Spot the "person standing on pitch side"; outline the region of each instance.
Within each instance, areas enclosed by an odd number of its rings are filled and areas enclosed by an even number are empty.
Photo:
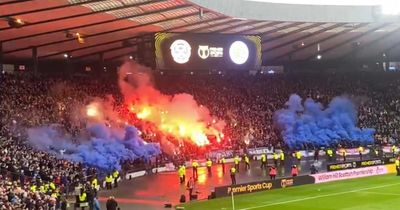
[[[275,166],[271,166],[269,169],[269,175],[271,180],[275,180],[277,174],[277,170]]]
[[[278,162],[279,156],[274,150],[273,155],[273,159],[275,168],[276,167],[278,166]]]
[[[283,149],[280,154],[280,165],[282,166],[286,165],[284,164],[285,160],[285,155]]]
[[[230,169],[230,173],[232,184],[232,185],[236,185],[236,172],[237,172],[235,167],[233,167]]]
[[[347,153],[345,148],[342,148],[342,150],[343,162],[346,162]]]
[[[358,149],[360,161],[362,161],[363,157],[364,148],[361,146],[360,145]]]
[[[236,170],[236,172],[239,172],[239,168],[240,158],[237,154],[234,158],[234,162]]]
[[[314,154],[314,161],[319,161],[319,149],[315,149]]]
[[[223,174],[225,174],[225,164],[226,162],[225,157],[222,157],[220,161],[222,169]]]
[[[181,184],[185,182],[185,180],[186,169],[183,163],[182,165],[180,165],[178,169],[178,173],[180,181],[180,185]]]
[[[328,148],[326,152],[328,159],[329,162],[332,162],[333,158],[333,150],[329,148]]]
[[[191,200],[193,196],[193,192],[195,184],[194,181],[193,177],[190,177],[190,178],[187,183],[187,189],[189,192],[189,200]]]
[[[113,177],[111,173],[109,173],[106,177],[106,188],[107,190],[111,190],[112,188]]]
[[[302,158],[302,154],[301,151],[297,151],[295,154],[297,160],[300,165],[300,163]]]
[[[109,210],[116,210],[120,208],[118,208],[118,204],[117,202],[113,196],[110,196],[106,203],[106,209]]]
[[[197,160],[193,160],[192,164],[193,176],[194,180],[197,180],[198,176],[198,168],[199,164],[198,164]]]
[[[291,169],[291,174],[293,177],[298,176],[299,171],[298,170],[297,166],[295,165],[293,165]]]
[[[391,149],[393,154],[393,156],[394,158],[397,152],[397,148],[396,145],[393,145]]]
[[[247,155],[246,153],[244,156],[245,168],[245,170],[249,170],[250,168],[250,159]]]
[[[261,158],[261,169],[267,168],[267,157],[265,153],[262,154],[260,160]]]
[[[206,165],[209,177],[210,176],[212,176],[212,169],[211,171],[212,167],[212,163],[211,159],[209,159],[206,161]]]

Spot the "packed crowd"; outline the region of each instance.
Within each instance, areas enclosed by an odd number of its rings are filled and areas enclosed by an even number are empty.
[[[397,130],[400,125],[399,105],[398,100],[399,96],[398,89],[400,82],[400,75],[391,73],[364,73],[356,72],[354,73],[293,74],[287,75],[229,76],[184,76],[180,77],[172,76],[166,79],[165,76],[159,77],[159,89],[171,94],[182,92],[188,92],[194,95],[198,102],[207,106],[211,112],[227,122],[225,132],[236,143],[232,146],[243,147],[256,147],[272,145],[277,146],[282,143],[279,129],[274,126],[274,112],[284,107],[285,103],[291,94],[295,93],[304,98],[311,98],[326,106],[334,97],[344,95],[350,97],[358,107],[358,126],[362,128],[376,128],[375,138],[377,143],[382,144],[393,143],[397,142]]]
[[[23,77],[12,75],[0,75],[0,110],[1,114],[0,125],[0,209],[8,210],[13,209],[58,209],[66,206],[66,195],[73,193],[75,187],[82,185],[96,177],[96,169],[84,167],[79,163],[59,159],[55,156],[41,151],[36,150],[26,143],[25,138],[26,134],[24,128],[54,123],[60,124],[73,133],[78,127],[71,124],[67,116],[74,111],[69,105],[76,103],[85,103],[85,92],[77,88],[71,91],[72,85],[65,89],[63,82],[55,79],[42,79],[31,77]],[[99,88],[96,90],[91,93],[99,93]],[[66,89],[69,94],[65,95]],[[84,189],[91,189],[90,186]]]
[[[267,146],[284,147],[279,130],[273,123],[274,112],[283,107],[290,95],[296,93],[303,97],[310,97],[326,105],[334,96],[347,95],[355,101],[358,106],[358,122],[360,127],[370,127],[376,129],[375,139],[378,144],[396,143],[400,124],[400,110],[399,99],[400,75],[380,73],[335,73],[319,74],[259,75],[255,76],[233,75],[187,75],[175,76],[159,75],[155,77],[155,84],[163,93],[170,94],[185,92],[192,94],[199,104],[207,106],[213,115],[225,121],[227,125],[224,131],[227,137],[223,148],[241,149],[239,148]],[[58,159],[54,156],[35,150],[24,142],[25,136],[24,128],[48,124],[60,124],[65,130],[76,136],[85,125],[84,121],[74,118],[80,111],[76,108],[86,104],[95,97],[104,98],[112,95],[115,100],[114,108],[122,112],[120,95],[115,80],[89,77],[60,78],[32,77],[2,74],[0,78],[0,134],[1,138],[0,145],[1,172],[0,183],[0,209],[14,209],[17,205],[24,209],[47,209],[61,203],[60,194],[68,192],[65,188],[72,183],[83,183],[96,173],[76,163]],[[38,188],[48,185],[49,190],[43,191]],[[38,190],[33,190],[31,186],[36,186]]]
[[[0,144],[0,157],[1,161],[0,166],[0,209],[57,209],[61,207],[63,198],[74,190],[75,187],[90,180],[96,176],[96,170],[91,168],[84,168],[81,164],[59,159],[44,152],[34,150],[24,142],[17,139],[9,138],[10,139],[2,138]],[[66,204],[64,199],[64,206]]]

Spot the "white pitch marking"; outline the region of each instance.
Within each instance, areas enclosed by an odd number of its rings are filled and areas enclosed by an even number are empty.
[[[400,183],[395,183],[397,184],[392,184],[377,186],[375,187],[363,188],[356,190],[347,191],[336,193],[327,194],[323,195],[309,197],[298,199],[284,201],[272,203],[264,205],[262,205],[251,207],[239,209],[240,210],[245,210],[256,209],[258,208],[272,206],[284,204],[297,202],[302,201],[315,199],[320,198],[333,196],[351,193],[367,190],[376,189],[387,187],[391,186],[400,185]]]
[[[400,196],[400,194],[396,193],[388,193],[378,192],[368,191],[366,191],[362,193],[366,193],[371,194],[384,195],[399,196]]]

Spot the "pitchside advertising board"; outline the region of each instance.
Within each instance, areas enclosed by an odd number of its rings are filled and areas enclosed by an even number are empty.
[[[394,172],[394,170],[392,170],[390,166],[378,165],[380,166],[375,166],[362,168],[352,169],[340,171],[335,171],[323,173],[312,175],[315,179],[315,183],[321,183],[334,181],[350,179],[357,178],[372,176],[381,175]]]
[[[315,183],[314,177],[310,176],[306,175],[308,176],[300,176],[274,180],[253,182],[244,184],[243,184],[228,186],[216,187],[215,189],[215,193],[216,197],[220,197],[229,196],[232,194],[230,193],[237,194],[244,194],[248,193],[264,191],[268,191],[274,189],[285,188],[294,186],[298,186],[307,184],[311,184]]]
[[[389,165],[380,165],[361,168],[350,169],[339,171],[333,171],[311,175],[300,176],[296,177],[292,177],[274,180],[262,181],[248,183],[236,185],[217,187],[215,189],[215,193],[216,197],[222,197],[229,196],[233,193],[234,195],[239,194],[243,194],[255,192],[267,191],[275,189],[286,188],[296,186],[329,182],[341,180],[351,179],[365,177],[381,175],[395,172],[394,163]]]
[[[261,65],[261,39],[259,36],[247,35],[203,34],[164,33],[155,33],[155,44],[157,68],[161,70],[248,70],[260,69]]]
[[[330,171],[335,171],[349,169],[360,168],[373,166],[377,166],[387,164],[391,162],[386,162],[385,160],[381,159],[376,159],[374,160],[356,161],[351,162],[339,163],[331,164],[327,165],[327,170]]]

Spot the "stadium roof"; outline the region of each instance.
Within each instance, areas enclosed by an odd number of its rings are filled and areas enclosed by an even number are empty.
[[[0,40],[5,59],[22,58],[30,58],[32,54],[32,47],[36,45],[39,59],[62,59],[65,53],[72,56],[72,59],[91,61],[98,60],[101,53],[105,60],[120,59],[130,55],[136,51],[136,38],[146,34],[163,31],[201,33],[258,34],[262,37],[263,48],[263,59],[269,61],[308,60],[316,59],[318,54],[322,55],[324,59],[355,58],[363,58],[398,57],[400,53],[400,23],[396,22],[377,21],[369,22],[338,22],[284,21],[256,19],[250,19],[229,15],[226,11],[216,9],[211,6],[197,4],[200,0],[194,1],[176,0],[28,0],[2,0],[0,4]],[[78,37],[83,38],[85,43],[78,43]]]

